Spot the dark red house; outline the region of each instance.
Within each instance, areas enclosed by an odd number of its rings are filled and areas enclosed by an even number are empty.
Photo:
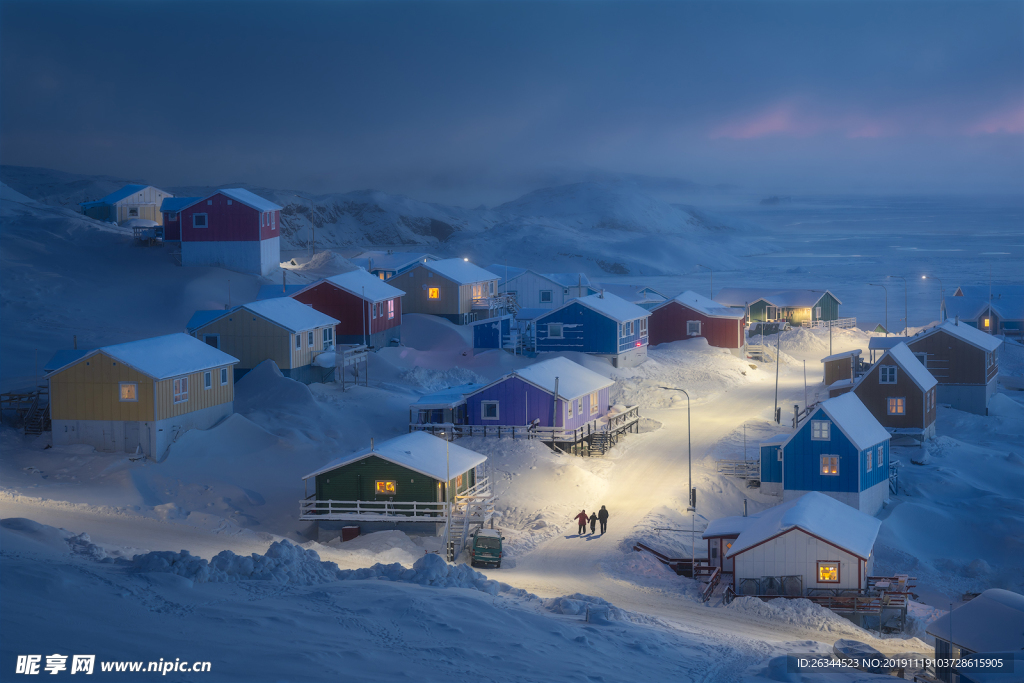
[[[400,329],[402,318],[402,297],[405,292],[360,269],[321,280],[291,295],[295,299],[315,309],[340,321],[336,326],[335,337],[339,344],[366,344],[372,348],[380,348],[388,345],[392,339],[400,339]]]
[[[241,272],[270,275],[280,267],[280,217],[281,207],[244,189],[222,189],[206,197],[196,199],[176,212],[182,246],[182,266],[218,266]]]
[[[181,228],[180,213],[181,209],[189,206],[197,202],[203,198],[200,197],[168,197],[163,200],[160,207],[163,219],[163,228],[164,232],[163,239],[164,242],[181,242]]]
[[[745,310],[726,307],[691,291],[687,291],[651,310],[649,324],[649,343],[653,345],[699,337],[705,337],[711,346],[728,349],[736,355],[743,355],[745,347],[744,333],[746,321]]]

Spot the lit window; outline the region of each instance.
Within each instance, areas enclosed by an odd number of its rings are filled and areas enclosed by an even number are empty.
[[[439,288],[428,288],[428,298],[433,299],[439,299]]]
[[[821,458],[821,475],[834,476],[839,474],[838,470],[839,468],[839,456],[823,455]]]
[[[395,315],[395,310],[394,299],[390,299],[388,302],[388,320],[393,319]]]
[[[873,449],[868,449],[865,453],[866,459],[865,457],[866,463],[866,471],[868,472],[872,471],[873,465],[873,453],[874,453]]]
[[[375,491],[377,495],[396,495],[397,482],[394,480],[375,480]]]
[[[818,571],[818,583],[839,583],[839,573],[840,563],[837,561],[820,561],[817,563]]]
[[[183,402],[188,400],[188,377],[183,377],[173,380],[173,402],[178,403]]]
[[[594,415],[598,412],[599,408],[599,392],[595,391],[590,393],[590,415]]]
[[[461,474],[456,476],[455,485],[456,489],[461,488],[463,484],[463,475]]]
[[[700,321],[687,321],[687,336],[700,336],[701,332],[701,325]]]
[[[378,274],[379,278],[382,280],[387,280],[386,275],[384,271],[380,271]]]
[[[228,385],[228,368],[220,368],[220,385]]]
[[[983,319],[983,326],[987,329],[990,325],[990,319],[987,317]]]
[[[889,397],[887,400],[887,411],[889,415],[905,415],[905,397]]]
[[[548,323],[547,326],[548,339],[559,339],[563,338],[563,323]]]
[[[880,366],[879,375],[879,382],[882,384],[897,384],[897,366]]]
[[[827,421],[818,421],[816,420],[811,422],[812,435],[811,436],[812,440],[830,440],[830,423]]]
[[[212,388],[212,371],[204,371],[204,390],[208,390]]]
[[[550,303],[553,301],[552,292],[551,290],[542,290],[539,294],[540,303]]]
[[[193,215],[193,228],[202,228],[204,229],[208,227],[207,214],[197,214],[199,213]]]
[[[497,420],[499,417],[499,401],[481,401],[481,418],[487,420]]]
[[[133,402],[138,400],[137,391],[137,383],[121,382],[119,385],[119,400],[123,402]]]

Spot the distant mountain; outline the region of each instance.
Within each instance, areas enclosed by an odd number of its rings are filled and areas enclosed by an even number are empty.
[[[305,248],[314,236],[317,248],[340,248],[350,252],[359,248],[422,248],[442,256],[464,256],[481,263],[506,262],[547,272],[580,271],[595,275],[612,274],[669,275],[691,271],[695,263],[726,269],[740,267],[740,257],[768,249],[751,241],[752,232],[736,228],[692,206],[665,202],[641,188],[654,187],[681,189],[697,187],[688,181],[618,174],[605,182],[581,182],[535,190],[497,207],[468,209],[418,201],[404,196],[369,190],[321,195],[228,182],[220,187],[244,187],[281,205],[283,249]],[[105,177],[94,178],[44,169],[0,166],[0,179],[16,191],[49,205],[77,209],[78,202],[98,199],[129,181]],[[178,196],[198,196],[217,189],[210,187],[162,187]]]

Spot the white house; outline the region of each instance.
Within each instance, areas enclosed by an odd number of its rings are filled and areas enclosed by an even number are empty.
[[[799,498],[745,518],[741,517],[728,518],[720,524],[740,532],[724,556],[734,564],[734,590],[739,594],[767,594],[764,578],[771,577],[786,585],[793,585],[799,576],[803,595],[811,588],[846,589],[866,589],[868,576],[873,572],[873,546],[881,524],[879,520],[821,493],[809,492]]]
[[[80,205],[82,213],[94,219],[116,223],[134,219],[150,220],[162,225],[163,221],[161,206],[164,199],[173,197],[172,194],[152,186],[137,184],[129,184],[97,201],[83,202]]]
[[[509,267],[494,263],[486,269],[501,276],[498,285],[498,292],[514,295],[519,309],[552,309],[561,306],[569,300],[589,295],[595,293],[586,275],[579,273],[553,273],[543,274],[527,269]]]

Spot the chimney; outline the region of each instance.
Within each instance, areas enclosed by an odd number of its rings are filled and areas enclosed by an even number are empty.
[[[958,326],[959,324],[959,315],[955,316],[955,326]]]
[[[558,399],[559,377],[556,376],[554,386],[553,404],[552,411],[552,428],[556,427],[557,419],[557,405]]]
[[[374,439],[375,438],[371,437],[370,442],[370,450],[372,451],[374,448]]]
[[[286,293],[286,269],[282,269],[282,293]]]
[[[743,505],[743,517],[747,517],[748,513],[747,509],[748,505],[748,499],[744,498]]]
[[[603,287],[600,291],[599,298],[604,298],[604,289]]]
[[[73,335],[73,347],[76,351],[77,349],[77,335]]]

